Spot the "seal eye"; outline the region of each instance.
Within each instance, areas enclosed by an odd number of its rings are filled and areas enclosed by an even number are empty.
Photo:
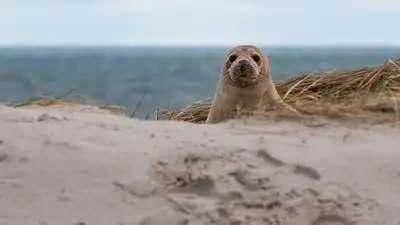
[[[237,56],[235,55],[231,55],[228,59],[229,62],[232,63],[237,59]]]
[[[261,58],[260,60],[260,56],[257,55],[253,55],[251,58],[257,63],[260,63]]]

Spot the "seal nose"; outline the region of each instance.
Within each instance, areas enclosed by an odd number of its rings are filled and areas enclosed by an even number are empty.
[[[240,71],[243,72],[246,70],[247,61],[245,60],[240,60],[239,63],[240,67]]]

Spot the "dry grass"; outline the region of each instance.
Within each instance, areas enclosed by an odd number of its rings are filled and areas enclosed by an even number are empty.
[[[48,95],[40,94],[30,97],[29,99],[23,102],[7,102],[6,105],[14,107],[35,106],[51,106],[58,105],[62,106],[85,105],[95,106],[100,109],[108,111],[112,113],[116,113],[124,111],[124,107],[118,106],[114,106],[104,105],[99,102],[93,101],[78,93],[73,90],[70,90],[61,96],[57,97],[53,97]],[[79,96],[79,99],[67,99],[65,98],[73,94]]]
[[[383,64],[373,67],[366,67],[353,70],[337,70],[315,73],[299,75],[289,79],[276,83],[276,89],[286,103],[290,104],[305,116],[323,116],[332,118],[357,119],[379,122],[399,121],[400,89],[400,59],[396,60],[388,60]],[[204,123],[210,110],[212,98],[192,103],[187,106],[173,110],[169,110],[160,111],[163,120],[179,120],[194,123]],[[273,112],[267,110],[260,113],[267,116]],[[277,116],[284,117],[292,117],[284,113]]]

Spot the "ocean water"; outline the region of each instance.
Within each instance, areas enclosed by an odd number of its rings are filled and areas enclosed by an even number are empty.
[[[229,48],[197,47],[174,48],[162,47],[147,48],[131,47],[105,47],[101,48],[0,48],[0,101],[23,100],[35,94],[44,93],[59,96],[71,89],[91,99],[98,100],[108,104],[126,105],[128,114],[135,108],[146,91],[147,94],[135,116],[142,118],[149,113],[153,113],[156,105],[163,109],[183,106],[193,101],[211,97],[216,89],[216,84],[223,60]],[[367,66],[372,66],[383,63],[388,59],[394,59],[400,57],[400,49],[380,48],[263,48],[264,52],[269,56],[273,80],[278,81],[297,74],[334,69],[349,69]],[[79,98],[78,95],[71,95],[71,98]]]

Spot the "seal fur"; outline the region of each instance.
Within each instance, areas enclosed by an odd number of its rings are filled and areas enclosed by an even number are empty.
[[[250,109],[254,107],[261,106],[268,98],[268,101],[272,100],[278,102],[283,102],[280,96],[277,92],[270,76],[269,61],[268,59],[259,48],[249,45],[242,45],[234,48],[229,51],[223,64],[216,91],[213,100],[211,108],[206,121],[206,124],[212,124],[222,122],[236,117],[238,109]]]

